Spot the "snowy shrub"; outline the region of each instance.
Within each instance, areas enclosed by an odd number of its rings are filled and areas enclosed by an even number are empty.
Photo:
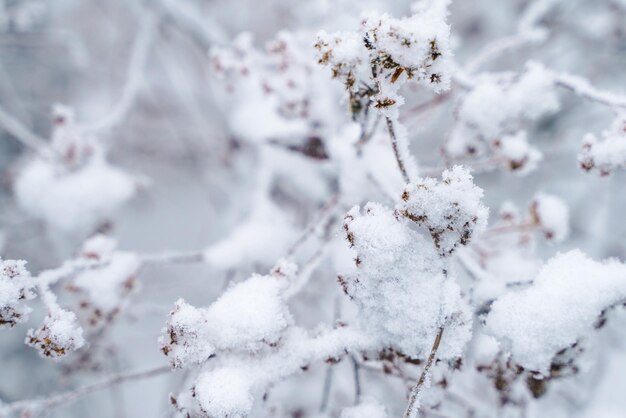
[[[623,59],[625,2],[515,0],[510,2],[430,0],[353,0],[202,2],[196,0],[145,2],[60,2],[53,7],[42,0],[0,1],[0,244],[0,418],[166,416],[181,418],[544,418],[624,417],[623,382],[626,292],[625,188],[626,136]]]
[[[622,302],[626,294],[626,265],[615,260],[608,260],[602,263],[596,262],[578,250],[555,256],[541,270],[531,286],[524,290],[504,295],[495,302],[487,318],[487,330],[509,347],[514,361],[526,368],[543,373],[547,372],[553,359],[557,353],[572,346],[590,333],[606,310]]]

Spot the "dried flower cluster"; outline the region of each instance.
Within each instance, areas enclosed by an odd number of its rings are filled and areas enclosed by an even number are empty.
[[[13,327],[17,324],[26,321],[31,310],[25,303],[26,301],[34,298],[35,294],[33,288],[35,283],[29,272],[25,268],[26,262],[22,260],[0,260],[0,329],[4,328]]]
[[[448,89],[450,81],[449,60],[451,56],[449,48],[449,27],[442,16],[429,9],[417,13],[410,17],[397,19],[385,14],[366,14],[362,18],[359,32],[319,33],[315,46],[318,51],[318,62],[331,68],[333,77],[338,78],[346,87],[350,96],[350,108],[353,115],[357,116],[371,105],[386,115],[392,115],[405,100],[397,93],[399,89],[406,81],[413,80],[430,87],[437,92]]]
[[[427,228],[440,255],[445,256],[451,255],[458,246],[468,244],[474,233],[480,233],[486,226],[488,210],[482,203],[483,191],[474,184],[472,177],[468,170],[460,166],[456,166],[443,172],[441,181],[431,178],[421,179],[417,184],[408,184],[402,194],[402,203],[398,204],[398,209],[401,214],[419,225]]]
[[[596,172],[602,176],[608,175],[618,169],[626,169],[626,116],[620,115],[613,123],[609,130],[602,133],[602,137],[600,140],[595,134],[588,134],[584,137],[582,147],[578,159],[580,166],[583,170]]]
[[[552,74],[538,63],[528,63],[523,74],[488,74],[476,79],[475,83],[461,101],[456,111],[457,122],[448,140],[444,146],[444,151],[448,157],[453,159],[472,158],[492,158],[505,169],[522,173],[526,173],[535,169],[542,156],[540,151],[529,143],[527,130],[529,123],[559,110],[559,101],[555,88]]]

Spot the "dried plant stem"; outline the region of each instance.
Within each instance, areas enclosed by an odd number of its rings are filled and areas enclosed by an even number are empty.
[[[436,336],[430,353],[421,375],[411,392],[408,405],[402,418],[415,418],[419,408],[418,403],[421,389],[427,378],[430,369],[434,361],[440,344],[444,329],[444,326],[440,327]]]
[[[401,155],[397,138],[396,134],[394,129],[393,122],[389,117],[386,117],[386,121],[391,141],[394,154],[404,181],[405,183],[409,183],[410,179],[406,167],[406,165]]]

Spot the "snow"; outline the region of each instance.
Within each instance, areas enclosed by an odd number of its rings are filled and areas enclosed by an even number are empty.
[[[293,322],[283,296],[283,292],[296,271],[294,266],[283,261],[271,274],[266,276],[254,275],[248,279],[232,286],[207,308],[196,308],[179,299],[159,339],[162,352],[170,359],[170,363],[174,368],[185,367],[190,363],[200,363],[212,356],[215,352],[233,350],[255,352],[276,344],[284,332]]]
[[[194,390],[197,395],[199,405],[201,409],[207,416],[216,418],[243,417],[247,416],[252,407],[254,399],[251,394],[251,389],[252,383],[249,374],[246,370],[241,368],[224,367],[213,370],[209,373],[202,374],[195,384]]]
[[[553,358],[560,350],[566,349],[579,340],[587,337],[604,310],[621,301],[626,297],[626,266],[616,260],[596,262],[578,250],[574,250],[567,253],[557,255],[546,263],[531,286],[521,291],[507,294],[495,301],[486,319],[486,331],[498,339],[504,348],[511,353],[515,362],[524,367],[544,374],[548,372]]]
[[[473,357],[475,364],[479,366],[482,365],[490,365],[495,361],[500,349],[500,345],[494,337],[481,333],[476,333],[472,341]]]
[[[195,378],[192,387],[182,392],[176,399],[176,403],[183,416],[207,415],[203,410],[209,409],[215,418],[227,418],[241,416],[250,416],[255,400],[266,394],[269,388],[293,374],[300,373],[314,361],[324,361],[330,358],[339,358],[348,352],[356,352],[369,349],[377,348],[375,341],[352,327],[341,327],[333,330],[321,329],[314,335],[299,327],[291,327],[285,333],[280,343],[274,349],[258,353],[254,356],[240,356],[235,353],[222,353],[213,360],[217,364],[212,368],[203,370],[199,376]]]
[[[365,397],[358,405],[351,407],[345,408],[341,413],[340,418],[387,418],[388,415],[384,406],[374,399],[369,397]]]
[[[426,227],[431,235],[440,254],[446,256],[452,253],[458,245],[464,245],[468,243],[474,233],[478,233],[485,229],[489,210],[482,203],[483,191],[473,183],[473,178],[467,169],[461,166],[456,166],[443,172],[441,181],[431,178],[420,179],[417,183],[407,185],[402,195],[402,202],[397,207],[401,214],[422,226]]]
[[[117,209],[135,193],[135,184],[133,178],[123,171],[110,165],[100,156],[94,156],[82,166],[74,170],[68,170],[56,163],[38,158],[28,162],[16,179],[14,191],[19,204],[29,215],[39,218],[54,226],[66,231],[79,230],[93,227],[99,222],[114,214]]]
[[[293,322],[281,294],[288,282],[287,278],[279,277],[253,275],[251,278],[230,288],[215,302],[206,311],[207,323],[217,325],[211,334],[211,340],[219,349],[239,349],[255,351],[269,344],[275,344],[279,339],[283,331]]]
[[[175,308],[170,312],[168,321],[159,338],[159,344],[163,353],[168,359],[172,368],[178,368],[185,367],[191,364],[201,364],[209,358],[214,355],[215,347],[207,340],[205,329],[207,322],[203,310],[194,307],[188,304],[184,300],[180,299],[175,304]]]
[[[363,15],[361,19],[361,26],[357,32],[338,32],[331,34],[322,31],[318,34],[315,46],[318,51],[317,57],[319,64],[331,67],[333,77],[340,79],[349,91],[353,113],[358,113],[371,103],[360,103],[359,96],[368,96],[377,110],[386,117],[396,119],[399,106],[404,103],[404,99],[398,92],[401,86],[408,81],[416,81],[438,93],[449,88],[451,73],[449,41],[449,27],[445,21],[445,14],[432,12],[428,8],[418,11],[410,17],[397,19],[388,15],[371,12]],[[364,90],[363,84],[369,87]]]
[[[358,317],[363,330],[383,344],[392,346],[409,357],[422,358],[427,356],[439,327],[446,326],[446,334],[438,354],[440,358],[451,358],[461,355],[465,344],[469,338],[472,320],[466,302],[462,299],[458,285],[443,273],[446,265],[429,240],[411,229],[394,215],[393,211],[378,204],[368,203],[361,212],[358,206],[349,211],[345,218],[344,227],[348,242],[356,252],[355,269],[340,276],[340,283],[349,297],[357,304],[360,313]]]
[[[560,109],[559,100],[554,87],[554,80],[552,74],[538,63],[528,62],[522,75],[514,75],[509,73],[480,75],[471,91],[464,97],[457,110],[457,122],[445,147],[446,154],[454,158],[470,156],[474,157],[488,153],[495,148],[496,153],[500,152],[511,161],[520,163],[527,159],[530,164],[523,172],[531,170],[539,159],[538,151],[528,145],[526,136],[518,132],[526,125]],[[506,168],[517,170],[525,165],[512,164]]]
[[[135,279],[141,264],[137,256],[133,253],[119,252],[110,258],[105,266],[84,271],[76,276],[72,283],[73,286],[87,293],[90,304],[100,309],[105,312],[110,312],[120,307],[123,299],[135,285]]]
[[[80,349],[85,343],[82,335],[83,331],[79,324],[76,316],[73,312],[61,309],[56,309],[46,316],[42,325],[36,330],[30,329],[25,340],[26,344],[37,349],[41,357],[47,357],[55,359],[66,355],[70,352]]]
[[[0,259],[0,329],[14,326],[19,323],[25,322],[32,309],[25,304],[25,301],[33,299],[35,295],[33,288],[35,284],[33,279],[25,266],[27,261],[21,260],[4,260]]]
[[[535,170],[542,159],[542,154],[537,148],[533,147],[529,144],[527,132],[522,130],[509,135],[503,135],[499,140],[494,143],[494,153],[496,157],[500,157],[504,159],[503,163],[507,169],[518,172],[520,174],[525,174]]]

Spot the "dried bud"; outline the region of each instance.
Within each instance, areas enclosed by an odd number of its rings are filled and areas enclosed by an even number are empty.
[[[473,179],[468,170],[459,166],[443,172],[441,181],[431,178],[424,178],[419,183],[407,185],[403,194],[403,198],[397,209],[403,216],[428,229],[441,256],[447,256],[453,253],[458,245],[466,245],[474,233],[485,228],[488,215],[488,210],[481,202],[483,191],[473,183]]]
[[[85,343],[82,335],[83,331],[79,324],[76,316],[73,312],[59,309],[46,316],[42,325],[37,330],[29,329],[25,342],[26,344],[37,349],[42,357],[58,358],[67,355],[69,352],[77,350],[82,347]]]

